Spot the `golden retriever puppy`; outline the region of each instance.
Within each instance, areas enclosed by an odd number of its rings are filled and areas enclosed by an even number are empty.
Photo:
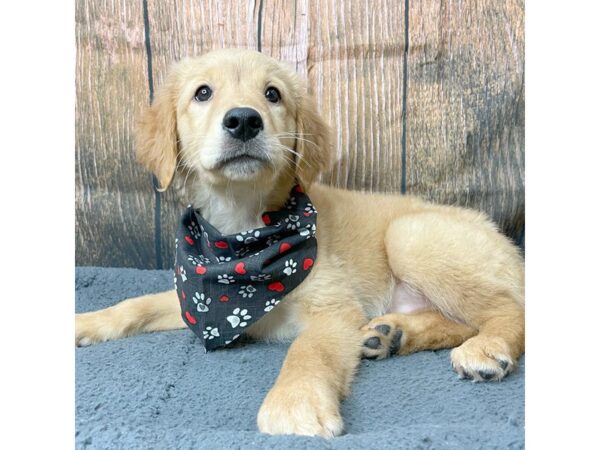
[[[477,381],[502,379],[514,369],[524,349],[524,268],[521,253],[484,214],[463,208],[433,205],[417,198],[344,191],[313,182],[332,163],[329,131],[308,95],[305,83],[288,67],[260,53],[246,50],[218,50],[196,58],[184,59],[174,65],[153,104],[145,109],[137,128],[137,149],[140,162],[155,173],[163,189],[176,189],[183,199],[201,210],[204,217],[224,234],[263,227],[262,212],[280,209],[297,179],[320,214],[317,230],[318,256],[308,277],[275,308],[245,331],[252,337],[274,341],[293,340],[279,376],[258,411],[257,426],[264,433],[336,436],[344,430],[339,401],[347,394],[361,357],[380,358],[431,349],[452,348],[451,364],[461,377]],[[175,290],[126,300],[105,310],[76,315],[76,344],[87,345],[138,333],[186,327]],[[246,115],[232,125],[223,119],[242,108]]]

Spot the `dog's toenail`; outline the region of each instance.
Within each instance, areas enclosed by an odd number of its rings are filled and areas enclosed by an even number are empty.
[[[390,354],[395,354],[399,351],[401,344],[401,339],[403,334],[401,330],[398,330],[394,335],[391,341],[390,348]]]
[[[387,336],[389,333],[391,329],[392,328],[388,325],[382,324],[375,326],[375,329],[385,336]]]
[[[381,342],[379,337],[375,336],[364,341],[363,345],[369,348],[373,349],[377,349],[381,347]]]
[[[498,360],[500,367],[505,371],[509,364],[508,361],[504,360]]]
[[[485,380],[489,380],[495,377],[496,373],[492,371],[491,371],[482,370],[478,371],[479,375]]]

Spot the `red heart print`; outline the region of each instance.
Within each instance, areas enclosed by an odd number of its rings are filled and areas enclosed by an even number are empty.
[[[182,296],[182,300],[185,300],[186,299],[186,295],[184,291],[181,291]]]
[[[308,270],[309,268],[313,266],[314,262],[315,261],[311,258],[305,258],[303,264],[303,268],[304,270]]]
[[[202,275],[207,271],[206,267],[202,266],[197,266],[195,270],[197,274]]]
[[[302,187],[299,185],[298,184],[295,188],[295,191],[301,193],[303,193],[304,192]]]
[[[265,225],[269,225],[271,222],[270,216],[268,214],[264,214],[262,217],[262,219],[265,224]]]
[[[227,242],[223,241],[216,241],[214,246],[220,249],[224,249],[229,247],[228,246]]]
[[[194,241],[191,237],[187,236],[184,236],[186,237],[184,238],[189,245],[194,245]]]
[[[234,271],[239,274],[243,275],[246,274],[245,263],[243,262],[238,262],[240,263],[236,264]]]
[[[226,295],[222,295],[219,299],[219,301],[223,302],[227,302],[231,299]]]
[[[283,292],[285,288],[285,286],[280,282],[275,282],[268,285],[267,288],[272,291]]]
[[[280,245],[279,252],[280,254],[285,252],[291,248],[291,245],[288,243],[285,242]]]
[[[308,217],[312,215],[312,213],[308,211],[306,212],[305,212],[302,214],[306,217]]]
[[[185,316],[187,320],[190,324],[195,325],[197,322],[195,318],[187,311],[185,312]]]

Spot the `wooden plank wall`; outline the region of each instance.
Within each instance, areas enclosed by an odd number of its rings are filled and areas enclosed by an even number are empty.
[[[76,76],[76,264],[81,265],[150,268],[169,268],[173,259],[172,241],[176,219],[182,209],[170,192],[160,194],[160,223],[155,229],[156,199],[150,176],[135,164],[132,136],[133,117],[148,102],[153,88],[161,83],[170,63],[184,56],[200,54],[214,48],[241,47],[256,49],[293,65],[308,81],[322,113],[334,127],[338,162],[332,171],[322,177],[322,182],[350,189],[415,194],[443,203],[465,205],[488,212],[507,234],[520,243],[524,234],[524,0],[176,0],[76,0],[77,71]]]

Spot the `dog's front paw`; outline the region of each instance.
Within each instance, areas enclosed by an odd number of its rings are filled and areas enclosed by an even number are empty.
[[[107,334],[108,326],[102,325],[102,321],[95,317],[94,315],[99,313],[84,313],[75,315],[75,345],[79,347],[87,346],[110,339]]]
[[[258,427],[261,432],[269,434],[293,434],[331,438],[340,434],[343,429],[343,421],[339,412],[339,403],[338,396],[330,389],[319,385],[315,381],[303,383],[302,385],[295,384],[275,385],[266,397],[259,411],[257,421]]]

